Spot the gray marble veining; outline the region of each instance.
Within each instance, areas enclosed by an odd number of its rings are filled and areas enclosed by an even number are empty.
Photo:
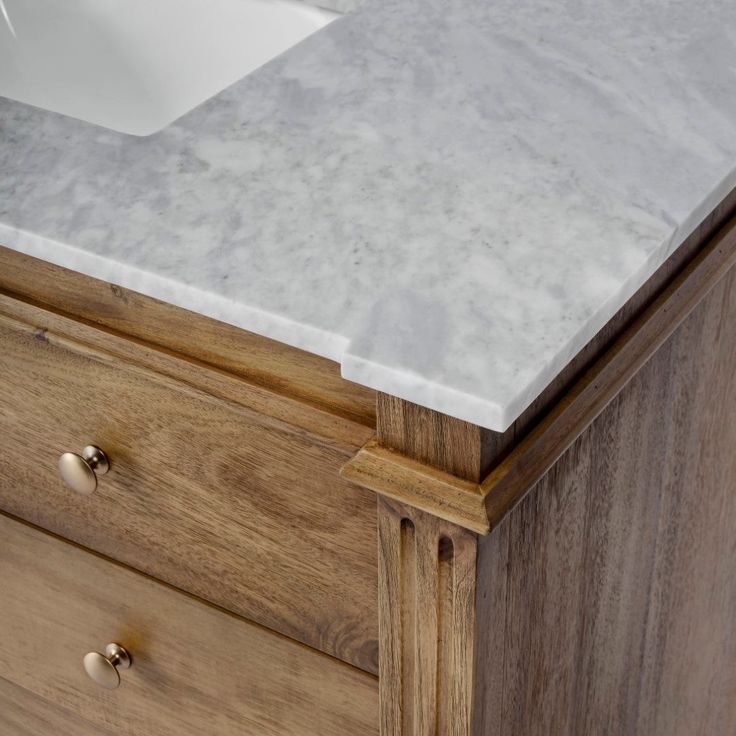
[[[729,0],[480,0],[365,0],[358,8],[150,138],[133,138],[0,98],[0,242],[14,248],[340,361],[344,377],[495,430],[504,430],[736,183],[736,4]]]

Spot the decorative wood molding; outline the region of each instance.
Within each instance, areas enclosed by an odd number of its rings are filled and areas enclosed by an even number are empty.
[[[460,479],[450,474],[406,457],[395,451],[380,445],[376,440],[372,440],[341,468],[342,477],[386,497],[399,501],[470,530],[483,534],[490,532],[484,499],[478,484]]]
[[[679,326],[736,264],[736,218],[732,218],[720,232],[681,272],[601,358],[593,365],[545,418],[478,484],[445,472],[448,468],[437,462],[441,470],[381,446],[374,441],[369,442],[341,470],[343,476],[378,493],[414,506],[473,531],[486,534],[496,527],[610,403]],[[399,441],[391,434],[392,446],[411,446],[400,433]]]
[[[471,736],[474,671],[477,536],[453,524],[384,498],[378,498],[379,573],[379,696],[381,717],[380,736]]]

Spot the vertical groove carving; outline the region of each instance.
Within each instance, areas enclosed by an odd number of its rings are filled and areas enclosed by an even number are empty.
[[[401,537],[401,622],[401,655],[402,667],[400,688],[401,692],[402,734],[415,734],[415,717],[414,704],[416,662],[414,658],[417,616],[416,563],[416,544],[414,524],[408,519],[402,519],[400,531]]]
[[[417,534],[417,617],[416,648],[417,668],[414,699],[417,712],[416,733],[426,736],[435,736],[437,728],[437,708],[438,624],[438,571],[437,548],[438,539],[435,529],[422,518],[413,513]]]
[[[477,538],[473,533],[414,509],[381,497],[378,502],[379,538],[379,682],[381,713],[381,736],[470,736],[475,624],[476,554]]]
[[[378,541],[379,583],[378,594],[379,616],[379,688],[380,710],[380,734],[388,736],[410,736],[404,729],[403,713],[409,707],[410,699],[405,692],[404,671],[413,671],[403,658],[410,656],[412,648],[406,643],[403,619],[406,614],[405,601],[409,602],[403,588],[402,573],[408,557],[405,553],[402,561],[402,526],[400,517],[382,510],[379,501],[378,526]],[[414,728],[410,720],[406,727]]]
[[[454,584],[454,546],[452,540],[444,536],[439,539],[437,552],[438,560],[438,586],[437,605],[438,615],[436,692],[437,714],[437,725],[436,736],[440,736],[449,732],[448,712],[451,706],[448,702],[452,663],[452,654],[450,650],[451,632],[448,628],[452,626],[454,615],[454,611],[452,591]]]

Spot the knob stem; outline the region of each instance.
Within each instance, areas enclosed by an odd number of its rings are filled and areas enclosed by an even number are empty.
[[[87,445],[82,452],[82,457],[92,470],[99,475],[105,475],[109,470],[109,462],[107,457],[103,451],[100,448],[93,445]]]
[[[122,669],[129,669],[132,662],[131,658],[127,650],[118,644],[114,643],[111,643],[106,646],[105,653],[107,658],[114,667]]]

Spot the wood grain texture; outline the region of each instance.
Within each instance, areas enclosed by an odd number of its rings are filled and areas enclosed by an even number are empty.
[[[113,356],[127,362],[131,369],[149,375],[154,375],[157,380],[169,379],[179,385],[184,384],[241,407],[313,435],[316,441],[322,443],[329,442],[348,451],[354,450],[375,435],[371,427],[245,380],[241,377],[211,365],[104,328],[99,328],[52,310],[39,308],[36,304],[0,293],[0,313],[33,326],[37,334],[54,333],[57,342],[68,341],[92,354],[99,354],[108,359]]]
[[[138,293],[71,271],[0,246],[0,289],[20,295],[62,312],[114,330],[229,372],[270,391],[287,396],[369,427],[375,428],[375,391],[342,379],[339,364],[278,342],[142,295]]]
[[[476,536],[447,522],[386,499],[378,499],[379,545],[380,707],[381,736],[470,736],[471,730],[475,621],[475,602]]]
[[[736,732],[736,396],[736,272],[731,270],[496,530],[483,540],[479,550],[476,736],[523,736],[629,734],[633,736],[730,736]]]
[[[99,726],[84,720],[77,715],[36,696],[20,687],[0,678],[0,733],[4,736],[112,736],[110,731],[102,730]]]
[[[496,433],[387,394],[377,393],[377,438],[380,444],[393,449],[407,457],[427,465],[439,468],[462,479],[478,483],[509,447],[514,433]]]
[[[215,608],[33,528],[0,515],[0,585],[0,617],[4,629],[0,644],[0,676],[114,733],[135,736],[199,736],[203,734],[269,736],[374,736],[377,732],[377,685],[375,677]],[[102,690],[85,675],[81,662],[85,652],[103,647],[113,640],[130,650],[133,668],[122,672],[122,685],[115,691]]]
[[[55,332],[50,318],[37,308],[20,305],[28,323],[0,316],[0,435],[0,508],[370,671],[377,672],[377,577],[375,496],[340,479],[338,473],[347,456],[345,447],[192,387],[104,352],[102,345],[77,342]],[[78,452],[88,443],[100,445],[110,457],[111,469],[92,496],[80,497],[62,484],[57,471],[58,456],[67,449]]]

